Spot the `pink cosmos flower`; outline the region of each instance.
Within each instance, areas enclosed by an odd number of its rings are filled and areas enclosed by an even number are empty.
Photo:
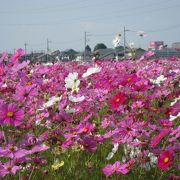
[[[22,158],[30,153],[29,152],[29,151],[24,149],[20,149],[17,147],[11,144],[9,144],[4,148],[0,148],[0,157],[8,157],[14,159],[12,158],[17,159],[18,159]]]
[[[19,58],[23,56],[24,54],[25,56],[25,51],[24,50],[20,48],[20,49],[17,50],[15,54],[11,57],[12,62],[15,63],[19,60]]]
[[[168,151],[164,151],[160,156],[158,160],[158,165],[159,169],[164,170],[166,169],[172,164],[174,156],[174,151],[172,151],[166,150]]]
[[[132,159],[130,161],[124,164],[122,164],[118,161],[116,161],[112,166],[111,164],[107,165],[104,169],[103,167],[103,171],[106,176],[110,176],[115,173],[127,174],[130,170],[133,165],[134,165],[135,161],[136,160]]]
[[[79,128],[78,129],[77,134],[88,134],[92,131],[93,131],[95,126],[93,125],[95,124],[87,123],[85,124],[80,124]]]
[[[112,98],[109,102],[110,102],[112,110],[113,109],[117,109],[120,105],[124,104],[124,102],[125,102],[127,98],[125,94],[121,92],[120,92]]]
[[[173,126],[173,122],[168,120],[169,119],[161,119],[160,121],[159,119],[159,124],[161,124],[163,126],[169,126],[169,127]]]
[[[3,52],[1,58],[0,59],[0,63],[2,63],[4,59],[6,59],[8,57],[8,53],[7,52]]]
[[[150,146],[154,148],[155,147],[159,144],[162,139],[171,132],[171,129],[162,129],[159,135],[156,136],[152,138],[150,145]]]
[[[94,138],[93,136],[87,136],[85,137],[84,137],[80,143],[83,145],[84,149],[90,152],[95,152],[97,148],[97,142]]]
[[[41,152],[45,151],[49,149],[49,146],[47,146],[44,144],[38,144],[40,145],[35,145],[30,152],[30,154],[32,154]]]
[[[140,80],[140,78],[135,74],[131,74],[129,75],[125,75],[122,82],[121,81],[121,85],[123,85],[123,86],[127,84],[129,85],[134,83]]]
[[[28,100],[26,99],[31,99],[36,96],[38,95],[38,91],[37,88],[30,86],[18,86],[16,89],[16,91],[14,95],[14,98],[17,100],[23,102]]]
[[[105,167],[103,169],[104,174],[108,177],[114,174],[114,173],[119,171],[121,163],[118,161],[116,161],[113,165],[109,164]]]
[[[0,177],[3,177],[7,175],[7,174],[11,174],[15,175],[17,171],[21,169],[20,166],[17,166],[11,163],[13,162],[10,161],[4,164],[0,164]]]
[[[16,104],[12,103],[8,105],[6,105],[6,104],[1,107],[0,110],[0,124],[9,124],[15,126],[16,126],[20,125],[24,117],[24,111],[19,109],[18,108]]]

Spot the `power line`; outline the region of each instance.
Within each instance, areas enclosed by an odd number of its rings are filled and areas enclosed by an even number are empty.
[[[44,23],[41,22],[41,23],[24,24],[16,24],[18,23],[14,24],[13,23],[11,24],[3,24],[1,25],[18,26],[24,25],[27,26],[33,26],[54,25],[71,24],[72,24],[74,19],[75,23],[78,19],[78,21],[84,19],[88,20],[86,19],[91,18],[95,18],[95,20],[105,19],[103,18],[110,19],[108,18],[112,19],[120,17],[125,17],[135,15],[132,12],[132,10],[138,10],[138,14],[140,11],[140,13],[142,12],[137,9],[144,10],[145,10],[145,13],[150,12],[158,11],[171,8],[179,7],[180,5],[173,6],[161,8],[156,9],[148,11],[143,8],[144,7],[150,7],[150,5],[147,5],[143,6],[139,6],[134,8],[134,7],[128,11],[130,11],[130,13],[129,14],[119,15],[119,13],[119,11],[115,13],[118,13],[118,14],[114,14],[114,13],[113,11],[112,15],[114,16],[109,16],[110,13],[109,13],[105,15],[104,14],[99,16],[95,15],[96,16],[89,16],[77,18],[66,19],[66,21],[64,22],[59,22],[60,19],[59,18],[58,22],[47,22],[47,21]],[[157,4],[159,3],[153,3],[153,6]],[[124,12],[127,12],[127,10],[124,10]],[[123,12],[122,10],[121,12]]]

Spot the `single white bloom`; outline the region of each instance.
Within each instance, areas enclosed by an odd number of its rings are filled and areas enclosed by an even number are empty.
[[[58,95],[58,97],[54,96],[52,97],[45,103],[43,105],[44,108],[47,108],[53,105],[57,102],[61,100],[62,96],[59,97]]]
[[[180,96],[177,98],[173,100],[175,101],[171,102],[170,106],[172,106],[176,103],[177,103],[178,100],[180,100]]]
[[[112,159],[112,158],[117,151],[119,146],[119,144],[117,143],[115,143],[113,148],[112,151],[113,152],[110,152],[106,158],[108,160]]]
[[[151,82],[155,84],[160,85],[160,83],[168,79],[165,77],[163,76],[165,75],[160,75],[157,79],[150,79]]]
[[[77,112],[77,110],[73,108],[72,108],[68,105],[65,110],[67,113],[73,113]]]
[[[114,47],[118,47],[120,44],[121,38],[121,34],[119,34],[121,33],[117,34],[113,40],[113,43]]]
[[[72,73],[68,73],[70,74],[65,78],[65,86],[68,90],[68,88],[72,89],[72,92],[78,92],[79,90],[80,80],[78,80],[78,73],[76,72]]]
[[[84,78],[96,73],[100,72],[101,71],[101,67],[95,66],[97,67],[88,68],[87,71],[81,76]]]
[[[118,143],[115,143],[113,148],[112,151],[114,153],[116,153],[118,149],[119,145]]]
[[[7,86],[7,84],[5,83],[1,86],[4,88],[8,87]]]
[[[78,97],[77,97],[70,95],[69,98],[70,101],[75,102],[80,102],[84,100],[86,98],[84,96]]]
[[[114,155],[113,151],[112,153],[111,151],[106,158],[106,160],[108,160],[112,159],[112,158]]]
[[[35,121],[35,125],[37,126],[41,124],[41,120],[39,119]]]
[[[132,53],[130,51],[128,54],[128,57],[132,57]]]
[[[180,111],[176,116],[170,115],[169,121],[173,121],[177,118],[180,117]]]
[[[150,158],[150,162],[151,166],[155,166],[157,164],[157,160],[158,158],[156,156],[155,157],[153,153],[148,153],[148,157]]]

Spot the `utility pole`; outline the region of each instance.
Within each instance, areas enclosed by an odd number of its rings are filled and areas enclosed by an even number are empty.
[[[47,53],[46,58],[47,56],[47,63],[49,61],[48,56],[50,50],[49,46],[49,42],[50,43],[52,42],[47,39]]]
[[[85,32],[84,37],[84,62],[86,59],[86,50],[87,42],[90,40],[86,38],[91,35],[87,32]]]
[[[27,52],[27,45],[29,45],[25,42],[24,46],[25,48],[25,61],[27,58],[27,54],[26,56]]]
[[[126,29],[124,25],[124,60],[126,57]]]
[[[87,32],[85,32],[84,41],[84,62],[86,59],[86,49],[87,37]]]

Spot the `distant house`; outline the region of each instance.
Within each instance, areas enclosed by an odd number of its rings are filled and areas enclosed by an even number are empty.
[[[93,56],[93,53],[90,51],[86,51],[85,55],[84,52],[80,52],[77,54],[76,55],[75,61],[83,61],[85,57],[85,61],[89,61],[92,60]]]
[[[43,54],[37,57],[37,62],[43,63],[54,62],[55,60],[55,59],[52,55],[48,54]]]
[[[135,53],[136,51],[135,55],[135,59],[138,59],[147,51],[141,48],[137,48],[136,50],[135,48]]]
[[[60,53],[60,60],[63,61],[70,61],[75,60],[76,56],[78,53],[78,52],[72,49],[67,49],[69,50],[63,51]]]
[[[95,58],[104,59],[118,59],[116,58],[121,59],[124,57],[124,47],[122,46],[120,46],[115,49],[110,48],[102,49],[101,49],[94,51],[94,56]],[[128,49],[126,47],[126,53],[128,53]]]

